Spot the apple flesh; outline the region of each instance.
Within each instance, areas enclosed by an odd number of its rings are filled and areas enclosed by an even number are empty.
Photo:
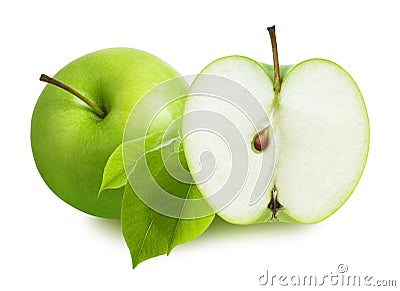
[[[328,217],[342,205],[354,190],[360,178],[366,163],[369,145],[369,124],[367,112],[360,90],[350,75],[342,68],[333,62],[322,59],[311,59],[294,66],[281,66],[281,85],[278,94],[274,89],[273,66],[262,64],[243,56],[229,56],[217,60],[208,65],[195,79],[190,89],[195,96],[187,99],[183,121],[184,149],[189,168],[198,187],[213,209],[224,219],[232,223],[243,224],[266,221],[271,219],[303,223],[315,223]],[[221,96],[221,87],[205,82],[208,76],[220,76],[231,80],[245,88],[252,93],[266,112],[265,117],[251,121],[233,104],[237,101],[225,102],[213,96]],[[222,209],[212,197],[218,190],[220,195],[231,195],[232,187],[226,180],[241,180],[243,175],[231,178],[234,153],[233,145],[243,141],[248,145],[246,150],[240,154],[248,156],[248,163],[244,165],[247,177],[236,198]],[[211,121],[198,118],[192,112],[213,111],[224,115],[241,132],[241,136],[231,140],[228,146],[220,140],[219,136],[206,128]],[[263,127],[268,130],[268,143],[257,147],[255,141]],[[206,180],[195,173],[201,173],[202,168],[215,168],[213,176]],[[259,194],[256,185],[258,175],[264,175],[265,187]],[[200,159],[204,152],[214,153],[214,159]],[[226,93],[223,98],[234,100],[234,94]],[[260,172],[263,163],[270,164],[264,172]],[[227,132],[218,132],[223,136]],[[254,204],[253,197],[258,197]]]
[[[126,48],[113,48],[99,51],[86,55],[72,62],[59,71],[54,78],[77,91],[99,107],[105,115],[103,116],[67,91],[49,84],[45,87],[38,100],[33,113],[31,123],[31,146],[36,165],[42,177],[51,190],[67,203],[80,210],[92,215],[109,218],[119,218],[123,189],[107,190],[98,195],[104,168],[109,157],[114,150],[122,141],[125,124],[133,107],[146,92],[155,86],[180,74],[175,69],[155,56],[139,50]],[[182,114],[182,106],[177,103],[165,108],[152,124],[152,130],[165,130],[170,122]],[[140,119],[136,123],[140,127]]]

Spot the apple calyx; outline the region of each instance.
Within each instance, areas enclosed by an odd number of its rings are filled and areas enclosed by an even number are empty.
[[[108,114],[96,104],[89,99],[84,96],[79,92],[65,84],[59,81],[44,74],[41,74],[39,80],[55,86],[60,88],[70,93],[78,98],[89,106],[96,114],[96,115],[102,119]]]
[[[274,187],[271,192],[271,196],[270,201],[267,206],[267,207],[272,213],[271,220],[275,220],[279,219],[277,217],[278,212],[282,207],[283,209],[283,205],[280,204],[277,198],[278,194],[278,191],[275,186]]]

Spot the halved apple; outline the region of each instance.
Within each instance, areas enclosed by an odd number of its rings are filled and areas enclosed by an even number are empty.
[[[184,149],[189,168],[199,189],[210,205],[222,218],[232,223],[245,224],[270,220],[289,221],[303,223],[315,223],[328,217],[344,203],[354,190],[361,176],[366,163],[369,146],[369,120],[361,92],[352,77],[338,65],[325,59],[310,59],[293,66],[279,67],[274,33],[271,37],[274,53],[274,66],[262,64],[244,56],[228,56],[212,62],[194,80],[191,87],[191,95],[187,98],[183,121]],[[205,153],[212,153],[213,158],[205,158]],[[262,109],[264,114],[253,112]]]

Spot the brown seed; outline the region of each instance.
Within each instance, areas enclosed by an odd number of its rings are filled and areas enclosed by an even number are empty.
[[[267,128],[258,133],[254,140],[254,148],[258,151],[263,151],[268,145],[269,137],[268,133],[268,129]]]

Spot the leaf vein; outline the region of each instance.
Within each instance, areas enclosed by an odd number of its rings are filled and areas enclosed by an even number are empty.
[[[147,229],[141,245],[137,256],[136,259],[137,263],[139,260],[139,258],[143,250],[145,241],[148,235],[153,224],[153,220],[151,220],[149,225]]]

